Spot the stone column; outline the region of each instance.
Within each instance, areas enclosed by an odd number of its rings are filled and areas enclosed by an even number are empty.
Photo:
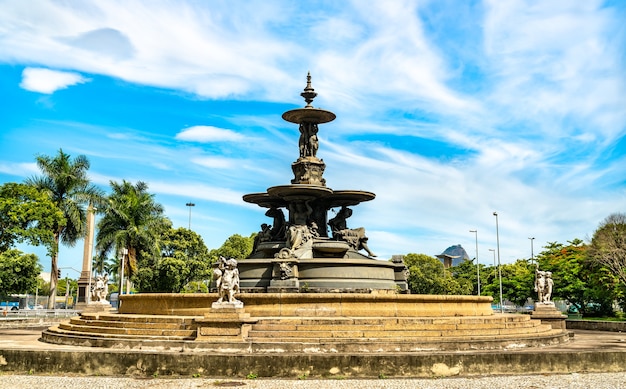
[[[94,243],[95,223],[95,213],[96,209],[90,204],[87,210],[87,230],[84,242],[83,262],[81,274],[78,283],[78,295],[76,309],[81,310],[85,309],[87,304],[90,302],[90,288],[93,284],[93,280],[91,276],[92,270],[92,263]]]

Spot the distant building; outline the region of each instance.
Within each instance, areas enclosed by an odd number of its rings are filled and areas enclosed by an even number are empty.
[[[435,256],[443,262],[445,268],[457,266],[466,260],[470,260],[469,256],[463,247],[459,244],[448,247],[443,253]]]

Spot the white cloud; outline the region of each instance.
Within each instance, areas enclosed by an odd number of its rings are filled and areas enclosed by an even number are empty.
[[[95,148],[79,126],[64,141],[99,160],[97,183],[106,183],[108,175],[141,178],[184,213],[179,196],[215,201],[246,210],[238,191],[261,191],[269,186],[289,183],[291,162],[297,158],[297,126],[285,125],[266,103],[304,104],[298,95],[305,84],[306,71],[310,69],[318,96],[313,105],[337,112],[337,120],[320,128],[320,155],[328,165],[324,176],[332,189],[361,189],[377,193],[376,200],[356,207],[353,225],[367,227],[372,249],[382,255],[412,252],[438,253],[451,244],[462,243],[473,252],[473,235],[464,231],[478,228],[483,261],[491,258],[485,247],[495,248],[493,211],[499,211],[503,259],[527,255],[528,235],[551,242],[584,237],[607,215],[625,207],[622,167],[625,162],[615,141],[624,135],[626,119],[623,10],[599,1],[486,1],[467,8],[465,19],[452,26],[448,7],[432,1],[374,2],[365,6],[358,2],[234,2],[121,2],[60,3],[35,0],[3,4],[0,19],[0,62],[69,70],[112,77],[136,84],[169,88],[186,96],[190,92],[212,100],[217,108],[224,99],[231,100],[223,111],[218,108],[200,120],[190,116],[177,123],[225,123],[233,129],[200,125],[179,130],[173,143],[170,129],[161,133],[113,127],[98,134]],[[238,219],[223,215],[218,217],[244,229],[263,220],[261,208]],[[0,171],[9,174],[13,166],[0,164]],[[418,139],[413,148],[403,144]],[[211,182],[211,186],[197,185],[193,182]],[[459,35],[447,35],[453,26]]]
[[[240,142],[246,139],[244,136],[232,130],[219,128],[211,126],[192,126],[180,132],[176,135],[176,139],[180,140],[205,143],[212,142]]]
[[[204,167],[215,169],[233,168],[237,166],[237,163],[233,160],[225,158],[219,157],[198,157],[200,158],[195,158],[191,160],[194,163]]]
[[[51,94],[61,89],[65,89],[70,86],[87,82],[90,81],[79,74],[71,72],[59,71],[42,68],[24,68],[22,75],[22,81],[20,85],[23,89],[44,94]]]
[[[8,175],[25,177],[41,173],[40,172],[36,163],[18,163],[6,161],[0,161],[0,172]]]

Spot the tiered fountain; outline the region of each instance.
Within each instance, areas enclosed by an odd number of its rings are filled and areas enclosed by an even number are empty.
[[[363,228],[348,228],[345,221],[352,213],[351,207],[375,198],[374,193],[354,190],[333,190],[327,187],[323,175],[325,164],[317,155],[319,126],[336,118],[332,112],[314,108],[311,104],[315,95],[309,76],[303,95],[308,105],[282,114],[284,119],[300,126],[299,157],[292,165],[294,177],[290,185],[269,187],[266,192],[245,195],[244,200],[268,209],[265,214],[273,219],[272,225],[264,224],[249,258],[239,260],[240,288],[243,292],[236,296],[245,306],[233,308],[232,312],[211,308],[218,297],[216,293],[199,294],[144,294],[122,295],[118,312],[87,313],[43,331],[42,341],[53,343],[146,350],[206,351],[208,355],[240,353],[326,354],[411,353],[420,351],[494,349],[540,346],[567,341],[568,333],[562,326],[531,319],[529,315],[494,314],[491,308],[492,297],[483,296],[412,295],[407,293],[406,270],[404,263],[374,259]],[[329,211],[337,207],[336,216],[328,220]],[[293,371],[307,367],[293,365]],[[228,374],[217,369],[213,374]]]
[[[244,201],[268,208],[266,215],[273,219],[272,225],[264,224],[256,239],[253,251],[249,258],[240,262],[241,289],[247,291],[280,292],[368,292],[372,290],[394,290],[407,291],[405,267],[403,263],[377,260],[368,246],[364,228],[348,228],[346,221],[352,214],[351,207],[376,198],[374,193],[358,190],[334,190],[326,186],[326,181],[323,177],[325,162],[317,156],[319,145],[318,133],[320,125],[334,120],[336,116],[332,112],[312,107],[312,103],[317,94],[311,86],[311,78],[309,73],[306,86],[301,95],[306,101],[306,107],[287,111],[281,116],[284,120],[298,125],[300,135],[298,144],[299,157],[292,165],[294,176],[290,185],[269,187],[266,192],[243,195]],[[336,216],[328,220],[329,211],[334,208],[338,208]],[[362,249],[367,255],[361,254]]]

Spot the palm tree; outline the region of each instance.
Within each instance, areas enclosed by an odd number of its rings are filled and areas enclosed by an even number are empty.
[[[112,193],[108,196],[108,200],[101,208],[104,214],[98,224],[97,243],[97,251],[99,256],[105,256],[111,252],[118,253],[124,251],[122,267],[128,278],[127,285],[127,291],[130,284],[130,279],[137,271],[138,258],[143,255],[158,255],[158,238],[162,230],[169,227],[171,223],[163,214],[163,207],[154,201],[154,195],[147,193],[147,184],[140,181],[135,185],[124,180],[120,184],[111,180]]]
[[[43,175],[27,178],[26,183],[46,193],[55,205],[63,213],[65,224],[55,223],[53,227],[54,243],[51,262],[50,295],[47,308],[53,310],[57,291],[58,277],[58,260],[59,242],[71,247],[86,234],[86,223],[87,207],[89,203],[98,204],[102,197],[102,191],[90,182],[87,174],[90,164],[86,156],[80,155],[73,159],[60,148],[58,154],[53,157],[42,155],[36,156],[36,162]]]
[[[104,256],[102,256],[98,255],[93,257],[92,262],[92,267],[94,274],[91,276],[95,276],[97,274],[103,274],[108,271],[107,270],[109,259],[108,259]]]

